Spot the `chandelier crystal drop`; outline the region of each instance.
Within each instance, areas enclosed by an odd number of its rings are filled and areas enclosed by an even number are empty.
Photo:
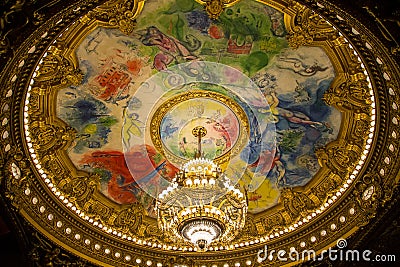
[[[201,157],[201,139],[206,133],[206,128],[199,126],[192,130],[194,136],[198,137],[198,152],[195,159],[193,159],[184,164],[181,169],[172,181],[169,187],[159,194],[156,207],[158,218],[158,226],[171,240],[189,242],[201,250],[205,250],[212,242],[226,242],[232,240],[244,226],[247,212],[247,198],[239,189],[232,185],[230,180],[225,176],[220,167],[211,160]]]

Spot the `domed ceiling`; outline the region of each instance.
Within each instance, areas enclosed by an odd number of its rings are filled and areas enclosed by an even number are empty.
[[[202,8],[193,1],[168,2],[149,2],[139,16],[135,30],[127,35],[119,29],[96,28],[85,37],[71,53],[77,58],[77,63],[84,76],[80,84],[64,88],[57,92],[56,115],[76,131],[76,138],[67,150],[69,158],[78,169],[99,175],[100,191],[104,196],[119,204],[142,203],[150,216],[154,216],[154,199],[161,186],[173,178],[180,164],[194,157],[197,141],[190,132],[197,125],[207,126],[208,134],[203,140],[204,157],[225,162],[227,174],[234,180],[239,180],[249,191],[249,211],[256,214],[277,204],[281,189],[305,185],[320,170],[315,151],[338,137],[342,115],[338,109],[324,103],[322,97],[335,78],[335,71],[327,52],[322,46],[306,46],[296,49],[289,48],[283,13],[261,3],[241,3],[227,8],[218,20],[212,20]],[[222,95],[204,95],[211,91]],[[187,95],[196,90],[200,95]],[[237,155],[228,152],[236,149]]]
[[[391,198],[391,189],[398,181],[396,164],[398,153],[398,73],[387,53],[379,54],[371,48],[381,45],[366,30],[334,13],[327,3],[310,2],[307,6],[291,1],[197,1],[191,0],[133,1],[113,0],[96,7],[73,7],[68,12],[83,12],[81,16],[67,19],[67,13],[56,17],[27,41],[19,61],[10,66],[2,103],[2,155],[12,155],[6,163],[8,196],[26,220],[51,240],[69,251],[95,264],[111,266],[168,266],[172,264],[191,266],[234,266],[283,265],[278,259],[260,258],[259,251],[266,248],[286,251],[312,249],[318,253],[336,245],[337,240],[349,237],[372,218],[376,209]],[[229,243],[217,241],[203,252],[186,242],[170,239],[157,225],[156,201],[159,194],[170,185],[183,164],[195,157],[201,143],[202,156],[217,163],[230,180],[245,192],[249,205],[244,229]],[[206,127],[207,133],[200,143],[191,131],[198,126]]]

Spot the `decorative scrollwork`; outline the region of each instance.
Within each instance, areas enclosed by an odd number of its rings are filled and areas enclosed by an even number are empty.
[[[204,6],[206,11],[208,15],[211,19],[218,19],[221,14],[227,6],[228,7],[232,6],[241,0],[195,0]]]
[[[286,225],[291,221],[291,217],[290,220],[287,215],[289,213],[282,211],[281,212],[274,214],[271,216],[269,216],[263,220],[263,224],[265,232],[266,233],[268,234],[272,232],[273,231],[279,230],[283,230]]]
[[[106,223],[111,216],[112,214],[112,209],[101,202],[96,200],[88,200],[90,201],[86,202],[83,209],[88,213],[91,214],[95,214],[93,218],[95,220],[100,220]]]
[[[161,230],[159,229],[157,225],[149,224],[147,224],[146,229],[144,232],[144,235],[149,237],[149,241],[152,242],[161,242],[161,238],[163,234]]]
[[[25,187],[31,181],[32,177],[32,173],[30,168],[30,164],[29,160],[25,157],[23,152],[21,150],[13,148],[11,151],[13,154],[13,156],[7,159],[5,162],[3,170],[4,178],[4,185],[6,189],[5,195],[11,202],[15,209],[20,209],[23,201],[22,196]],[[0,185],[2,185],[3,181],[1,181]]]
[[[71,85],[78,85],[82,82],[83,74],[80,69],[76,68],[72,61],[66,58],[61,52],[66,48],[61,44],[57,44],[56,46],[52,46],[48,52],[49,54],[44,58],[42,63],[39,66],[38,74],[35,79],[36,85],[44,84],[51,87],[63,86],[64,87]]]
[[[288,34],[287,39],[290,47],[294,49],[301,47],[299,46],[309,45],[313,43],[313,42],[336,39],[338,36],[335,30],[320,16],[309,9],[301,8],[296,2],[292,8],[298,11],[289,25],[287,25],[288,30]]]
[[[96,182],[92,180],[88,177],[78,177],[71,180],[66,179],[60,182],[59,186],[62,191],[66,193],[65,194],[69,195],[70,201],[77,201],[77,202],[82,204],[89,200],[96,188]]]
[[[289,214],[292,219],[292,220],[296,220],[299,216],[306,216],[310,210],[316,208],[317,204],[312,201],[305,193],[301,192],[294,191],[292,188],[284,188],[282,191],[281,196],[280,198],[285,208],[285,211]]]
[[[141,225],[143,217],[143,208],[141,205],[137,205],[123,210],[118,214],[116,218],[112,220],[113,225],[119,229],[120,229],[120,231],[125,233],[130,231],[132,233],[136,231],[139,225]]]
[[[366,215],[364,222],[367,223],[369,219],[374,217],[376,213],[379,206],[383,206],[390,198],[385,192],[390,192],[393,190],[386,187],[382,182],[381,177],[377,174],[367,174],[362,177],[362,179],[355,184],[355,189],[353,193],[357,202]]]
[[[330,143],[327,147],[316,150],[316,154],[319,162],[321,166],[325,166],[331,170],[335,174],[339,175],[340,177],[344,177],[352,168],[355,164],[361,152],[358,146],[353,145],[349,145],[345,146],[338,143]]]
[[[141,11],[144,5],[144,1],[115,0],[112,0],[98,7],[88,14],[88,18],[94,19],[98,21],[106,27],[118,28],[124,33],[128,35],[132,33],[135,27],[136,23],[135,18]]]
[[[325,92],[323,99],[328,105],[333,105],[337,106],[340,110],[354,111],[357,113],[364,112],[369,113],[371,109],[371,103],[372,103],[369,92],[368,82],[364,79],[360,79],[353,81],[348,81],[344,82],[337,86],[332,87]]]
[[[317,197],[322,200],[323,199],[326,197],[328,192],[332,192],[333,190],[337,189],[340,184],[342,184],[342,182],[343,178],[341,176],[334,174],[328,178],[324,179],[319,185],[311,189],[311,192]]]
[[[72,127],[68,126],[64,127],[59,126],[40,123],[32,123],[30,132],[34,141],[35,147],[38,151],[45,151],[48,153],[53,153],[58,150],[63,148],[70,142],[74,139],[75,135],[75,131]]]
[[[47,154],[41,158],[42,166],[47,169],[52,170],[52,175],[50,176],[54,177],[54,183],[58,183],[63,180],[66,175],[67,177],[67,173],[66,171],[63,167],[62,163],[57,159],[56,155],[52,154]]]
[[[26,184],[28,179],[32,174],[28,171],[22,171],[19,165],[20,162],[14,160],[10,160],[6,166],[5,174],[8,179],[5,180],[5,185],[7,189],[5,195],[11,202],[11,203],[15,209],[19,210],[23,200],[21,196],[23,189]],[[23,162],[22,165],[23,167]]]
[[[258,236],[259,233],[258,232],[256,224],[255,224],[253,216],[249,215],[246,218],[246,222],[244,227],[240,232],[239,234],[235,239],[236,242],[239,242],[248,240],[248,238],[251,238],[255,236]],[[225,244],[220,244],[223,245]]]
[[[24,12],[29,4],[30,1],[14,1],[14,3],[10,3],[13,1],[5,1],[5,3],[0,4],[0,6],[2,13],[0,16],[0,55],[7,53],[13,49],[12,43],[10,39],[10,35],[15,32],[24,27],[29,23],[29,19]]]
[[[352,132],[353,134],[353,139],[365,139],[365,136],[368,131],[369,131],[370,127],[370,123],[369,118],[365,113],[361,113],[361,114],[356,115],[356,120],[353,126]]]

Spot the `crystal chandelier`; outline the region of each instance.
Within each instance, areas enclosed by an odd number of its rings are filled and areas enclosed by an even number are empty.
[[[189,241],[199,249],[204,250],[213,242],[226,242],[233,239],[244,226],[247,212],[247,198],[240,190],[232,185],[230,180],[225,176],[220,167],[215,164],[212,160],[201,157],[201,138],[205,136],[207,132],[203,126],[198,126],[193,129],[192,134],[198,138],[198,147],[195,159],[193,159],[186,163],[172,181],[171,185],[158,196],[156,208],[158,217],[158,226],[168,237],[175,241]]]

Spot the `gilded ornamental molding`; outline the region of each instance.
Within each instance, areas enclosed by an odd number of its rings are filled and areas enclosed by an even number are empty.
[[[336,77],[323,97],[325,103],[338,109],[342,115],[341,129],[337,139],[315,151],[321,168],[313,180],[304,186],[284,188],[276,206],[258,214],[248,216],[245,228],[226,250],[221,243],[205,254],[178,249],[179,245],[166,240],[153,219],[140,203],[120,205],[111,201],[99,192],[100,176],[77,169],[66,152],[77,137],[76,130],[57,117],[55,110],[58,90],[81,84],[84,76],[74,53],[80,42],[92,31],[99,27],[116,28],[126,35],[133,34],[139,14],[146,5],[144,1],[113,0],[91,10],[82,18],[75,18],[74,24],[57,29],[48,42],[48,47],[39,47],[40,38],[35,36],[28,38],[27,44],[18,51],[19,60],[15,60],[1,76],[2,86],[0,104],[1,164],[6,167],[0,181],[4,187],[5,195],[18,212],[37,229],[53,242],[89,261],[98,264],[126,266],[160,262],[165,266],[176,264],[196,266],[201,262],[206,264],[227,262],[232,265],[238,262],[244,266],[250,261],[255,267],[258,250],[266,244],[272,249],[287,249],[292,246],[301,252],[304,242],[320,250],[329,246],[340,236],[347,237],[374,218],[378,208],[390,201],[392,191],[399,179],[398,147],[400,135],[398,128],[399,74],[397,67],[388,59],[389,55],[379,49],[371,49],[365,45],[380,47],[370,36],[366,28],[357,28],[358,34],[351,33],[330,22],[336,15],[333,8],[324,7],[324,18],[318,13],[314,2],[307,7],[291,1],[265,2],[285,13],[284,19],[289,47],[314,46],[323,47],[335,67]],[[238,1],[201,1],[211,18],[217,19],[226,7],[234,5]],[[68,261],[56,248],[48,243],[34,249],[48,251],[55,259],[42,258],[41,262],[49,263],[53,260]],[[340,25],[345,29],[357,26],[350,20]],[[324,222],[317,225],[314,218],[321,218]],[[51,30],[39,29],[42,36]],[[34,45],[37,53],[29,52]],[[270,263],[276,266],[281,263],[275,261]]]

